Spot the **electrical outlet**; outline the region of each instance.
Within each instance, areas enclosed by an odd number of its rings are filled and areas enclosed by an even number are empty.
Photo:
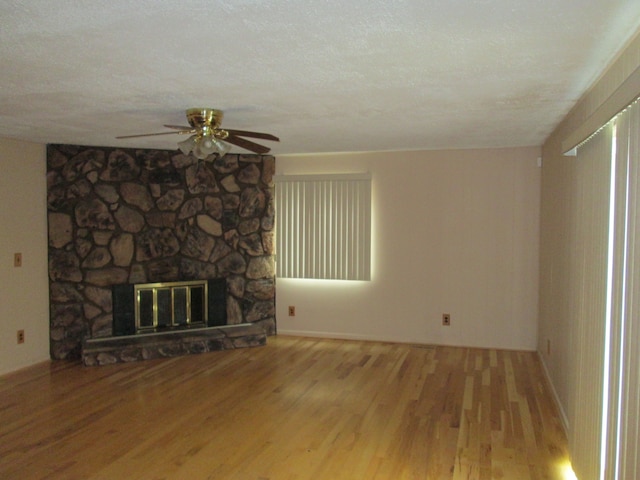
[[[23,329],[17,331],[17,344],[23,344],[25,341],[25,333]]]
[[[288,312],[289,316],[295,316],[296,314],[295,310],[295,306],[289,306],[288,308]]]
[[[442,318],[442,325],[445,326],[450,326],[450,314],[446,313],[443,313]]]
[[[22,254],[20,253],[14,253],[14,267],[21,267],[22,265]]]

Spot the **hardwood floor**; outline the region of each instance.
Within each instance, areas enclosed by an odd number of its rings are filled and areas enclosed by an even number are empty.
[[[84,367],[77,363],[59,362],[42,364],[0,377],[0,479],[236,479],[240,480],[431,479],[564,479],[560,469],[567,460],[567,442],[535,353],[287,337],[269,337],[268,346],[167,359],[99,367]]]

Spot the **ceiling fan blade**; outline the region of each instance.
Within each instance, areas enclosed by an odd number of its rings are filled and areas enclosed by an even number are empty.
[[[120,139],[133,138],[140,137],[153,136],[166,135],[173,134],[177,134],[192,133],[189,131],[172,131],[170,132],[153,133],[145,134],[128,135],[122,136],[118,136],[114,138]]]
[[[264,154],[269,152],[270,148],[230,134],[222,140],[233,144],[253,152],[260,154]]]
[[[253,138],[257,138],[269,140],[274,141],[279,141],[279,138],[273,135],[265,133],[248,131],[239,130],[231,129],[223,129],[231,135],[248,137]]]
[[[196,130],[193,128],[189,126],[170,125],[166,125],[165,123],[164,127],[178,130],[187,131],[187,130],[193,132],[194,134]]]

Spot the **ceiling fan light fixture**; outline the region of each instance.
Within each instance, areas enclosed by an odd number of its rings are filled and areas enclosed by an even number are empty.
[[[199,144],[199,148],[202,153],[209,155],[217,151],[217,146],[214,142],[214,139],[209,135],[205,135],[200,138]]]
[[[189,153],[193,150],[196,145],[196,141],[197,135],[193,135],[187,139],[180,142],[178,142],[178,147],[181,152],[185,155],[189,155]]]
[[[225,155],[231,150],[232,146],[232,145],[222,141],[214,138],[214,140],[219,157],[221,157]]]
[[[211,134],[207,134],[205,135],[193,135],[186,140],[179,142],[178,145],[179,150],[185,155],[192,154],[197,158],[202,160],[206,159],[213,154],[217,154],[217,159],[223,156],[231,150],[231,146],[221,141]]]

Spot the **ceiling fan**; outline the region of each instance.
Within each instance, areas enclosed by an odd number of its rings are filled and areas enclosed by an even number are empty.
[[[189,138],[178,143],[178,148],[186,155],[192,153],[197,159],[205,159],[213,154],[217,154],[216,159],[224,156],[231,148],[231,144],[238,146],[258,154],[265,154],[269,152],[270,148],[241,137],[255,138],[273,141],[279,141],[278,137],[265,133],[231,129],[224,129],[220,127],[223,116],[223,111],[211,108],[191,108],[186,110],[186,116],[190,126],[163,125],[173,130],[169,132],[119,136],[115,138],[120,139],[173,134],[192,134]]]

